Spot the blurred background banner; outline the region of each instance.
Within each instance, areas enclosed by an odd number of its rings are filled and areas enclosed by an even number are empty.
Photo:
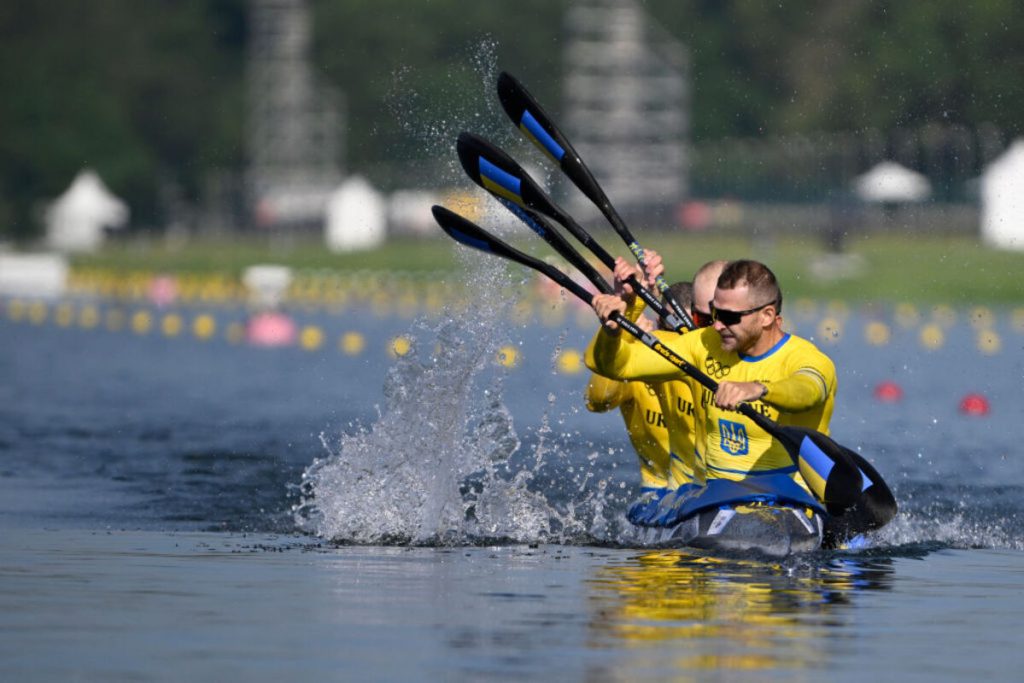
[[[451,161],[454,136],[464,127],[498,137],[501,144],[521,145],[495,104],[492,81],[501,68],[516,74],[564,127],[626,218],[650,229],[713,230],[744,235],[786,232],[824,235],[839,229],[981,234],[983,213],[990,246],[1022,248],[1021,229],[998,198],[1008,190],[982,189],[982,180],[1020,134],[1024,95],[1018,84],[1024,61],[1024,8],[1011,0],[976,3],[794,0],[780,5],[745,2],[681,3],[665,0],[523,0],[512,14],[499,3],[336,0],[195,0],[166,3],[7,0],[0,10],[0,240],[14,245],[42,245],[63,193],[86,171],[123,205],[96,230],[76,241],[50,229],[49,246],[60,250],[97,249],[105,237],[128,241],[141,235],[174,241],[246,235],[282,244],[297,238],[325,240],[336,249],[364,249],[392,236],[425,233],[421,208],[467,188]],[[880,197],[857,187],[866,173],[900,167],[926,192]],[[357,177],[375,201],[355,221],[372,235],[351,235],[334,207]],[[552,191],[585,221],[597,215],[560,177],[551,176]]]

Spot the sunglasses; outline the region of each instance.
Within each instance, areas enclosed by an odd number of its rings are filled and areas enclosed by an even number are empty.
[[[695,324],[699,328],[708,327],[712,325],[713,319],[710,313],[700,311],[695,308],[692,311],[692,318]]]
[[[716,308],[712,302],[709,303],[710,315],[710,320],[720,322],[724,325],[729,326],[737,324],[741,321],[743,317],[750,314],[761,310],[769,306],[776,305],[777,301],[772,301],[757,307],[741,311],[734,311]]]

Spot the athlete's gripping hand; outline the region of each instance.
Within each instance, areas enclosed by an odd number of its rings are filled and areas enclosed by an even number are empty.
[[[753,401],[762,398],[767,391],[766,386],[758,382],[741,382],[721,381],[714,397],[715,405],[720,408],[730,410],[736,410],[741,403]]]
[[[634,264],[627,263],[622,257],[616,257],[613,271],[614,275],[614,291],[619,294],[624,294],[627,298],[627,303],[631,303],[636,294],[631,285],[625,282],[631,277],[636,277],[638,282],[643,282],[643,272]]]
[[[605,327],[610,332],[618,333],[619,327],[617,323],[610,319],[615,312],[621,315],[625,314],[627,308],[627,304],[621,296],[613,295],[598,294],[593,297],[592,306]]]
[[[643,280],[644,286],[653,291],[657,291],[657,279],[664,274],[665,270],[662,258],[656,251],[649,249],[644,249],[644,259],[646,267],[646,272]]]

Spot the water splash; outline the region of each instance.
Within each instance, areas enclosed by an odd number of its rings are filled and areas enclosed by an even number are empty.
[[[603,531],[604,483],[586,480],[573,497],[548,500],[555,488],[538,480],[542,472],[562,454],[546,430],[538,430],[539,441],[525,454],[518,454],[522,445],[510,413],[501,400],[501,374],[484,383],[499,342],[494,325],[462,322],[463,318],[447,320],[435,329],[416,323],[416,346],[436,335],[435,351],[422,361],[415,353],[398,360],[388,373],[384,391],[386,403],[376,423],[333,441],[323,439],[329,456],[318,460],[302,475],[301,501],[293,510],[300,528],[325,538],[349,543],[453,545],[499,542],[533,543],[554,541],[567,542],[592,532],[595,520]]]

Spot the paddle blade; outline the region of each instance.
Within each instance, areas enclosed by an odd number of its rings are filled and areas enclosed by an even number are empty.
[[[432,214],[442,230],[456,241],[462,244],[478,250],[511,260],[540,272],[588,304],[592,302],[593,294],[574,281],[561,271],[551,265],[517,250],[458,214],[444,207],[436,205],[432,207]]]
[[[529,140],[558,165],[569,151],[575,152],[568,141],[547,115],[539,104],[519,81],[505,71],[498,76],[497,87],[499,99],[508,116],[524,135]]]
[[[851,506],[860,499],[862,490],[870,483],[862,475],[854,459],[855,453],[823,434],[814,430],[794,427],[779,426],[789,442],[786,446],[795,460],[801,475],[817,498],[830,507],[843,508]]]
[[[534,259],[506,244],[467,219],[444,207],[436,205],[431,208],[435,220],[444,231],[457,242],[475,249],[513,260],[527,266],[531,266]]]
[[[534,180],[504,151],[483,138],[468,132],[464,132],[459,135],[457,143],[457,152],[461,163],[468,176],[477,184],[497,197],[551,216],[559,220],[564,219],[564,214],[550,199]]]
[[[607,197],[594,177],[565,136],[534,98],[519,81],[505,71],[499,75],[497,86],[499,99],[507,114],[520,131],[546,155],[558,164],[575,185],[615,223],[610,214],[614,212]]]

